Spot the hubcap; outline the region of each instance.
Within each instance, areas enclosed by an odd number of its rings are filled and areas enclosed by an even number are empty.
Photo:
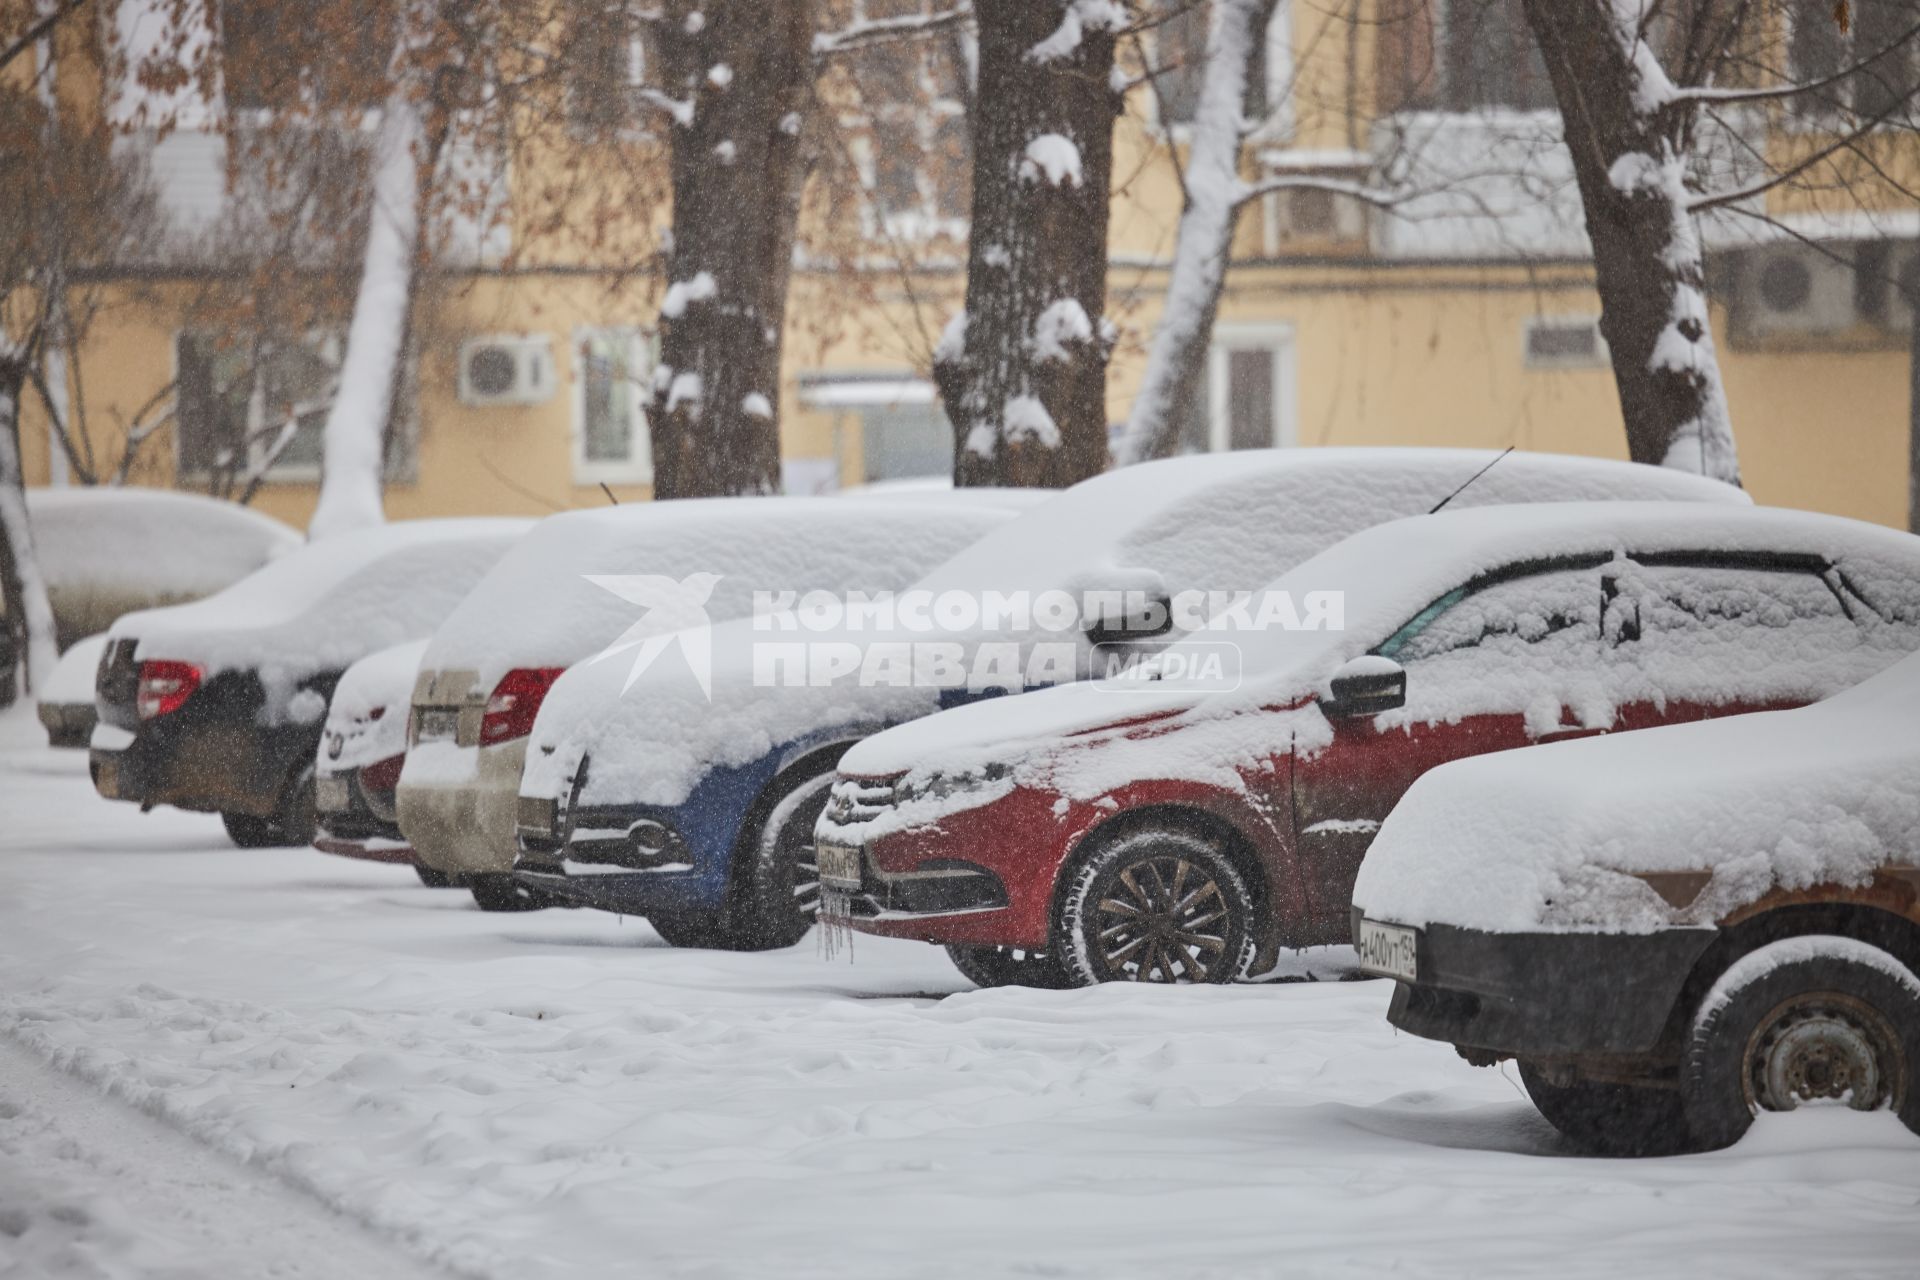
[[[1228,911],[1226,899],[1214,878],[1192,862],[1173,854],[1143,858],[1124,867],[1096,909],[1097,947],[1110,977],[1160,983],[1205,982],[1220,963],[1224,963]]]
[[[1844,1102],[1856,1110],[1871,1110],[1886,1105],[1896,1089],[1903,1085],[1897,1038],[1884,1016],[1860,1000],[1838,993],[1810,993],[1785,1002],[1763,1021],[1750,1042],[1747,1058],[1746,1087],[1750,1106],[1769,1111],[1785,1111],[1813,1103]]]

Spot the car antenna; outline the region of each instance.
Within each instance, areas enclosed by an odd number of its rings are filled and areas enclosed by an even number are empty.
[[[603,481],[598,484],[612,505],[620,505],[619,501],[607,483]]]
[[[1500,461],[1515,450],[1515,446],[1510,445],[1455,490],[1430,509],[1429,514],[1436,514],[1462,492],[1463,492]]]

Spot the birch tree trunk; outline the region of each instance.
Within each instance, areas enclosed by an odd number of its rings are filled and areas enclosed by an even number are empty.
[[[0,593],[4,594],[7,613],[5,622],[14,639],[16,651],[22,654],[25,690],[30,695],[50,675],[59,658],[55,622],[46,586],[37,563],[25,499],[25,485],[19,434],[19,408],[26,375],[25,364],[19,359],[0,360]]]
[[[779,419],[781,346],[800,196],[805,177],[802,133],[813,96],[812,15],[809,0],[672,0],[659,29],[667,86],[654,103],[671,118],[672,239],[666,254],[668,287],[660,312],[660,355],[648,401],[657,498],[775,493],[780,489]]]
[[[1740,483],[1737,453],[1710,327],[1701,247],[1685,181],[1695,108],[1679,96],[1640,31],[1641,0],[1523,0],[1527,19],[1543,55],[1559,106],[1593,251],[1603,333],[1608,343],[1631,458]]]
[[[969,114],[974,162],[966,310],[950,323],[935,353],[935,377],[956,436],[955,484],[1064,487],[1106,469],[1105,379],[1114,334],[1104,315],[1113,125],[1122,103],[1113,83],[1115,35],[1126,15],[1112,0],[975,0],[979,42],[976,109]]]
[[[409,73],[410,54],[418,47],[433,19],[432,4],[419,0],[408,6],[394,60],[394,84],[386,99],[375,144],[366,248],[337,389],[324,426],[322,479],[316,508],[308,527],[312,540],[382,523],[387,427],[415,294],[415,275],[425,203],[430,192],[421,175],[433,173],[447,129],[447,113],[432,102],[419,75]]]
[[[1244,134],[1243,116],[1249,79],[1264,41],[1264,24],[1275,0],[1212,0],[1206,63],[1183,178],[1185,199],[1163,312],[1150,349],[1148,363],[1115,455],[1119,464],[1169,456],[1178,450],[1184,428],[1197,406],[1205,408],[1207,357],[1242,200],[1239,170]]]

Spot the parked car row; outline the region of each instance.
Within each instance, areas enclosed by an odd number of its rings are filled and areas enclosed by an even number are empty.
[[[976,984],[1225,983],[1267,972],[1284,949],[1353,942],[1363,970],[1396,980],[1391,1019],[1482,1064],[1511,1059],[1547,1119],[1592,1147],[1642,1151],[1732,1142],[1755,1111],[1829,1100],[1891,1108],[1920,1128],[1920,872],[1911,843],[1920,809],[1895,722],[1919,688],[1920,538],[1839,518],[1754,507],[1739,490],[1665,469],[1571,458],[1442,450],[1309,450],[1189,457],[1122,469],[1056,494],[992,491],[645,504],[516,521],[411,521],[300,549],[209,601],[121,618],[100,659],[91,771],[106,797],[221,812],[237,844],[314,843],[326,852],[413,865],[427,885],[464,887],[486,911],[579,907],[643,916],[674,946],[789,947],[815,925],[938,944]],[[1795,798],[1795,766],[1831,782]]]

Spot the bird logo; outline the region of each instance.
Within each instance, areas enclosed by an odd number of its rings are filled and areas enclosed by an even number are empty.
[[[627,692],[660,654],[677,645],[706,698],[711,701],[711,623],[705,607],[721,575],[700,572],[678,580],[658,574],[618,575],[583,575],[587,581],[643,609],[643,613],[624,633],[589,661],[594,664],[631,650],[636,650],[621,693]]]

